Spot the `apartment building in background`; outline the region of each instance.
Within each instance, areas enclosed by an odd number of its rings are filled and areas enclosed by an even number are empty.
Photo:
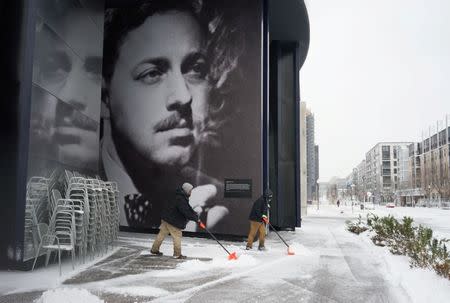
[[[450,200],[450,169],[450,133],[449,116],[447,115],[444,122],[438,121],[434,127],[430,127],[426,133],[422,142],[421,141],[422,151],[420,155],[420,175],[421,179],[420,184],[427,198],[432,200],[441,199]]]
[[[307,168],[307,200],[310,201],[317,200],[317,191],[318,169],[318,147],[315,143],[315,119],[314,115],[308,107],[306,110],[306,148],[307,156],[306,154]]]
[[[422,140],[418,142],[382,142],[378,143],[366,153],[366,158],[352,170],[351,178],[347,178],[352,188],[352,194],[362,201],[369,196],[371,201],[378,202],[395,202],[402,206],[415,206],[420,200],[435,201],[450,201],[450,115],[446,115],[445,119],[437,122],[422,133]]]
[[[300,161],[299,159],[300,167],[300,205],[302,214],[307,214],[307,141],[306,120],[306,116],[308,111],[307,109],[306,102],[300,102],[300,117],[299,121],[300,125],[300,131],[299,135],[300,139]]]
[[[408,163],[409,159],[408,155],[409,151],[409,146],[413,142],[381,142],[376,144],[373,148],[366,153],[366,190],[372,194],[371,199],[377,203],[395,202],[395,193],[407,180],[409,175],[408,170]]]

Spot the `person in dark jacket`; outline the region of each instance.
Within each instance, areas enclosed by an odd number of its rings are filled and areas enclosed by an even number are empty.
[[[163,210],[161,214],[161,223],[160,230],[151,248],[151,253],[157,255],[162,255],[159,249],[165,237],[169,234],[173,237],[174,251],[173,256],[178,259],[187,258],[181,254],[181,245],[182,231],[186,226],[187,222],[190,220],[201,223],[197,214],[189,204],[189,197],[193,188],[192,184],[184,183],[181,188],[177,188],[174,200],[170,201]]]
[[[254,239],[257,233],[259,233],[259,243],[258,250],[265,250],[265,244],[264,246],[265,238],[265,225],[262,223],[268,223],[267,210],[268,212],[268,202],[272,197],[272,193],[269,189],[265,191],[264,195],[255,201],[252,207],[249,217],[250,223],[250,228],[246,247],[247,251],[252,249]]]

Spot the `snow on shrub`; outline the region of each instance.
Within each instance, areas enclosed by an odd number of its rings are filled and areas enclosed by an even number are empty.
[[[433,269],[437,274],[450,280],[450,254],[447,248],[447,244],[450,240],[448,239],[439,239],[433,238],[433,233],[432,229],[420,225],[417,227],[413,226],[413,219],[409,217],[405,217],[400,221],[391,216],[380,217],[369,212],[365,223],[360,216],[355,222],[347,221],[347,230],[358,235],[364,231],[368,230],[374,235],[370,238],[375,245],[388,247],[391,253],[398,255],[406,255],[410,257],[410,267],[416,267]]]
[[[347,229],[351,232],[359,235],[361,233],[367,230],[368,229],[366,225],[362,222],[362,218],[360,214],[356,222],[346,221],[347,227]]]

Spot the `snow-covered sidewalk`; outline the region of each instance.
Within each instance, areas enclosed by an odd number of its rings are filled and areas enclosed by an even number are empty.
[[[197,302],[335,302],[446,302],[450,296],[450,282],[427,270],[409,269],[407,257],[391,255],[386,249],[374,246],[367,237],[354,235],[345,230],[345,220],[358,214],[342,214],[332,206],[323,207],[318,212],[310,208],[308,217],[303,218],[303,227],[293,232],[281,232],[295,250],[295,256],[288,256],[286,248],[272,232],[267,241],[268,252],[244,251],[245,242],[223,242],[230,251],[236,251],[239,257],[238,261],[228,261],[224,252],[212,239],[183,238],[183,253],[191,257],[213,259],[191,260],[175,263],[166,258],[157,263],[149,262],[148,250],[155,235],[121,233],[118,251],[114,252],[118,259],[107,259],[98,264],[94,265],[65,277],[66,285],[62,280],[52,281],[46,277],[51,269],[44,269],[31,273],[0,273],[0,280],[8,279],[7,285],[0,287],[0,302],[7,302],[8,297],[13,302],[32,302],[29,298],[40,299],[39,303],[62,302],[57,300],[63,298],[65,302]],[[167,239],[161,250],[168,255],[172,253],[171,240]],[[27,285],[12,285],[23,279],[28,281]],[[33,290],[34,297],[27,294],[27,290]],[[33,281],[41,283],[36,286]]]

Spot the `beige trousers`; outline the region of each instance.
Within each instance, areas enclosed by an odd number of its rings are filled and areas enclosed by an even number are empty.
[[[265,226],[262,222],[258,222],[250,220],[250,230],[248,236],[247,247],[253,248],[252,247],[256,233],[259,233],[259,245],[260,247],[264,247],[265,237]]]
[[[173,240],[174,250],[174,256],[180,256],[181,254],[181,246],[182,230],[178,228],[171,225],[163,220],[161,220],[161,223],[160,230],[152,246],[152,247],[151,251],[156,252],[158,252],[163,241],[168,234],[172,235]]]

